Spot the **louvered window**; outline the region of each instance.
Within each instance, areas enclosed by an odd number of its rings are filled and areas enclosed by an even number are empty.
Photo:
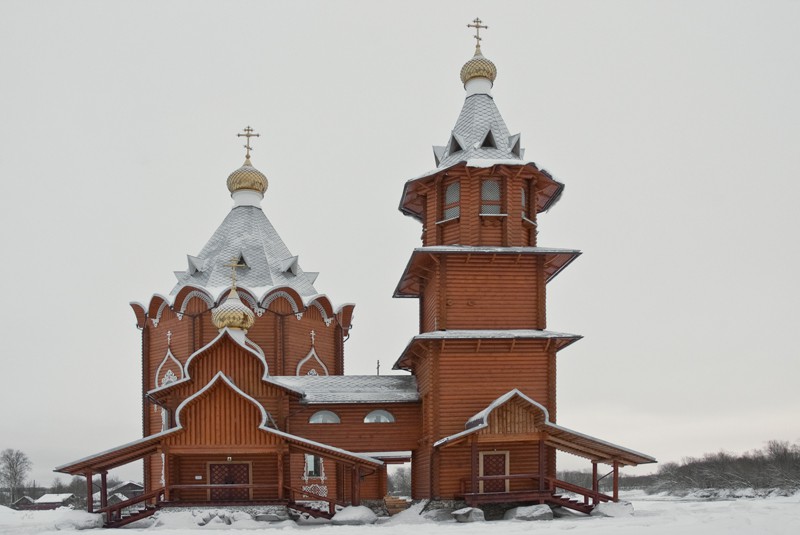
[[[486,215],[501,214],[501,197],[500,182],[497,180],[483,180],[481,183],[481,214]]]
[[[446,186],[443,207],[443,219],[446,220],[459,217],[460,215],[460,182],[455,182]]]

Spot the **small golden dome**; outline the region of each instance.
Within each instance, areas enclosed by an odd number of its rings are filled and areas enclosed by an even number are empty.
[[[460,72],[461,81],[465,84],[471,79],[478,77],[488,78],[493,83],[497,74],[497,70],[493,62],[483,56],[481,52],[480,45],[477,45],[473,58],[466,62],[463,66]]]
[[[248,330],[255,323],[255,317],[252,311],[241,301],[235,288],[232,288],[227,300],[212,311],[212,321],[218,329],[229,328],[233,329]]]
[[[227,180],[227,187],[231,193],[241,190],[255,190],[263,195],[266,191],[268,186],[268,181],[265,175],[253,167],[248,156],[240,168],[231,173]]]

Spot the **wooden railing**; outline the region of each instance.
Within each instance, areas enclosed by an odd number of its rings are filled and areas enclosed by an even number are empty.
[[[141,504],[157,506],[163,499],[165,488],[160,488],[150,492],[142,494],[127,500],[95,510],[98,513],[106,513],[106,525],[111,525],[122,520],[122,510],[133,507]]]
[[[461,495],[479,495],[525,493],[545,493],[552,494],[559,489],[582,496],[585,505],[589,505],[591,500],[592,505],[602,502],[614,501],[613,497],[587,488],[554,478],[546,477],[542,479],[540,474],[512,474],[508,475],[479,476],[475,478],[461,479]],[[517,480],[531,480],[532,486],[508,492],[504,491],[492,492],[480,491],[480,486],[473,488],[473,480],[478,486],[480,482],[495,481],[506,481],[511,482]]]
[[[169,501],[175,501],[174,491],[178,491],[178,497],[181,490],[189,491],[234,490],[248,490],[248,500],[252,500],[252,490],[272,490],[276,491],[280,487],[276,484],[176,484],[167,486],[167,496]],[[272,499],[279,499],[277,491]],[[207,500],[211,500],[210,496]]]
[[[548,491],[553,490],[545,486],[544,485],[541,489],[539,484],[540,474],[512,474],[508,475],[477,476],[474,480],[478,486],[478,488],[472,488],[472,478],[461,479],[461,488],[462,494],[475,493],[475,494],[480,493],[480,482],[504,480],[505,481],[509,481],[530,479],[534,484],[534,486],[526,490],[537,491]]]
[[[555,489],[559,488],[583,496],[585,504],[589,504],[589,499],[593,499],[592,504],[596,504],[600,502],[605,502],[614,501],[614,497],[574,484],[553,478],[545,478],[551,488]]]
[[[328,503],[328,515],[333,516],[336,512],[335,508],[337,504],[340,505],[336,500],[305,490],[289,486],[284,486],[284,489],[288,494],[290,502],[305,501],[322,501]],[[299,499],[295,497],[299,495]]]

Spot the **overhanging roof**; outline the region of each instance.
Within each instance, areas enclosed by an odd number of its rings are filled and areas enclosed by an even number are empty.
[[[582,253],[578,250],[536,247],[504,247],[482,246],[447,245],[449,246],[431,246],[415,248],[408,262],[394,293],[394,297],[419,297],[421,290],[421,281],[427,278],[435,261],[435,257],[442,255],[459,255],[464,256],[467,263],[473,255],[510,255],[514,256],[527,255],[543,255],[546,283],[551,280]]]
[[[547,340],[554,344],[554,349],[558,351],[581,339],[581,335],[542,330],[520,329],[502,329],[500,330],[449,330],[431,331],[414,336],[408,344],[394,365],[393,369],[406,369],[410,363],[409,360],[420,345],[428,341],[439,340],[445,341],[454,340]]]
[[[636,465],[656,462],[656,459],[650,456],[558,425],[550,421],[547,409],[543,406],[518,390],[514,389],[499,397],[483,410],[472,417],[468,420],[463,431],[441,439],[434,443],[434,447],[444,447],[462,442],[470,436],[490,428],[489,416],[496,409],[516,398],[528,406],[533,416],[536,428],[542,431],[546,444],[560,450],[599,462],[618,462],[623,465]]]

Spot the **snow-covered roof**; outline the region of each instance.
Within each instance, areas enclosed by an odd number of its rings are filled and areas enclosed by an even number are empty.
[[[297,391],[304,392],[302,402],[311,404],[332,403],[384,403],[415,402],[419,400],[416,377],[405,375],[361,376],[351,375],[333,376],[272,376],[271,381]]]
[[[414,252],[453,253],[480,253],[503,254],[556,254],[561,253],[580,254],[579,250],[570,249],[539,247],[526,246],[520,247],[488,246],[448,245],[439,245],[437,246],[427,246],[415,248]]]
[[[313,285],[318,273],[304,272],[299,266],[298,257],[292,255],[260,207],[256,206],[236,206],[229,213],[197,256],[188,256],[188,270],[175,272],[178,282],[170,294],[175,294],[185,285],[200,286],[215,294],[231,285],[231,261],[236,258],[247,267],[237,268],[237,283],[257,293],[279,286],[290,286],[302,296],[308,296],[318,294]]]
[[[443,438],[434,443],[434,447],[441,447],[460,440],[467,436],[490,426],[489,415],[499,407],[516,397],[531,407],[538,415],[537,427],[540,427],[552,437],[558,438],[558,442],[550,444],[560,449],[577,455],[604,461],[615,459],[626,465],[635,465],[656,462],[653,457],[570,429],[556,424],[550,420],[548,409],[517,389],[513,389],[496,399],[485,408],[468,419],[465,425],[465,430]]]
[[[415,336],[412,340],[449,339],[509,339],[532,338],[544,339],[555,338],[571,338],[580,339],[580,335],[544,330],[518,329],[507,329],[505,330],[446,330],[426,332]]]
[[[71,493],[64,493],[60,494],[46,494],[35,500],[35,503],[39,504],[52,503],[62,503],[67,500],[75,496]]]
[[[510,160],[517,164],[522,163],[523,152],[519,147],[519,134],[512,137],[491,95],[484,93],[477,93],[466,97],[460,114],[445,146],[434,148],[438,169],[443,169],[464,160]]]

